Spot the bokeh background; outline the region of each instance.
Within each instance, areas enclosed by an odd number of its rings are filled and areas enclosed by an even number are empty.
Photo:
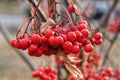
[[[9,43],[5,38],[3,34],[1,33],[1,29],[0,32],[0,80],[34,80],[31,76],[31,70],[25,62],[18,54],[9,44]],[[3,28],[8,28],[6,29],[6,33],[9,31],[11,39],[16,37],[15,36],[15,35],[19,27],[19,26],[24,19],[30,15],[29,11],[30,9],[30,4],[26,1],[28,0],[0,0],[0,26]],[[88,18],[89,22],[90,20],[91,25],[98,26],[104,14],[108,11],[110,7],[113,3],[114,0],[76,0],[81,8],[81,10],[85,10],[85,13]],[[118,34],[118,37],[113,46],[111,49],[110,54],[110,62],[107,63],[107,66],[110,66],[114,68],[119,68],[120,63],[120,41],[120,37]],[[98,52],[99,52],[104,55],[104,54],[108,48],[110,44],[108,39],[112,39],[113,38],[115,34],[111,33],[107,27],[106,32],[106,37],[109,37],[107,38],[105,38],[102,46],[102,50],[101,48],[98,48]],[[108,21],[110,22],[113,21],[116,17],[120,16],[120,0],[116,5],[116,6],[112,12]],[[36,64],[37,67],[41,65],[42,64],[47,65],[46,62],[46,60],[44,58],[40,59],[42,58],[29,57],[32,62]],[[44,4],[43,5],[41,4],[42,9],[46,12],[48,11],[45,11],[46,6],[45,5],[47,0],[42,0]],[[114,63],[112,66],[111,63]],[[63,4],[64,2],[64,0],[63,0]],[[53,63],[52,65],[54,65]],[[90,6],[87,6],[88,5]]]

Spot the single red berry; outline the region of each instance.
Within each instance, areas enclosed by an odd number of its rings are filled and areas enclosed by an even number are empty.
[[[77,25],[77,29],[80,31],[84,29],[87,29],[87,26],[84,24],[80,24],[78,27]]]
[[[32,34],[31,37],[31,41],[33,44],[37,44],[41,41],[39,41],[40,39],[40,35],[38,34]]]
[[[27,49],[29,46],[30,42],[28,38],[23,38],[21,41],[21,46],[23,50]]]
[[[62,45],[64,41],[63,37],[61,36],[56,36],[55,39],[55,43],[58,45]]]
[[[102,71],[101,74],[101,76],[107,76],[108,74],[104,71]]]
[[[47,38],[44,36],[40,37],[40,41],[39,39],[41,45],[48,45],[48,38]]]
[[[89,36],[89,32],[88,29],[83,29],[82,28],[81,33],[84,37],[88,37]]]
[[[88,22],[86,20],[82,20],[81,22],[80,20],[80,24],[83,24],[88,25]]]
[[[76,34],[77,38],[82,36],[82,35],[80,31],[75,31],[74,33]]]
[[[33,54],[35,55],[34,56],[38,57],[42,56],[43,52],[41,48],[38,48],[37,52]]]
[[[64,41],[68,41],[66,35],[65,34],[61,34],[62,38],[63,36]]]
[[[107,73],[109,74],[107,75],[112,77],[114,74],[111,68],[109,67],[105,69],[106,73]]]
[[[75,11],[75,9],[73,5],[69,5],[68,10],[70,13],[76,12]]]
[[[94,36],[94,39],[98,40],[102,39],[102,34],[98,32],[98,34],[97,32]]]
[[[49,38],[49,37],[54,35],[54,31],[53,31],[50,29],[49,29],[45,31],[45,37]]]
[[[78,45],[79,47],[80,43],[77,41],[75,41],[74,40],[73,45]]]
[[[28,48],[28,54],[32,56],[35,54],[33,53],[36,53],[38,48],[37,45],[31,44]]]
[[[80,37],[76,40],[79,42],[84,45],[86,44],[87,39],[82,36],[83,37]]]
[[[84,46],[84,50],[87,52],[92,52],[93,50],[93,45],[92,44],[88,44]]]
[[[71,49],[72,45],[73,44],[69,41],[67,41],[63,43],[63,48],[64,50],[68,50]]]
[[[102,39],[98,40],[94,39],[93,42],[94,43],[97,45],[103,44],[102,43]]]
[[[15,48],[20,49],[22,48],[21,43],[21,38],[20,40],[16,40],[14,43]]]
[[[71,49],[71,52],[75,54],[79,52],[80,50],[80,49],[79,45],[73,45]]]
[[[38,77],[39,75],[39,71],[36,71],[32,72],[32,77]]]
[[[15,47],[15,44],[16,40],[11,40],[10,43],[12,46],[13,47]]]
[[[56,36],[53,36],[49,37],[48,41],[50,45],[54,48],[57,48],[59,46],[56,44],[55,37]]]
[[[76,38],[77,37],[75,33],[73,32],[68,32],[66,36],[68,40],[73,42]]]
[[[67,55],[71,53],[71,49],[66,50],[66,49],[63,50],[64,54],[66,54]]]

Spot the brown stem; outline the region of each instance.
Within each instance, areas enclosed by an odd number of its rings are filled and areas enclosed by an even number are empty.
[[[119,26],[117,27],[119,27],[115,35],[111,41],[110,45],[106,52],[105,57],[104,56],[102,67],[104,67],[108,58],[110,54],[111,49],[113,46],[115,42],[118,37],[120,30],[120,23],[119,21]]]
[[[42,20],[42,21],[46,22],[47,20],[47,18],[45,14],[42,10],[43,9],[39,8],[38,13],[40,16]],[[35,9],[37,5],[36,4],[34,0],[28,0],[29,4],[30,2],[31,4]]]
[[[52,18],[52,15],[54,11],[55,1],[56,0],[48,0],[48,6],[49,18]]]
[[[55,3],[58,4],[65,10],[65,11],[69,19],[69,21],[73,28],[74,25],[72,21],[71,17],[69,13],[63,4],[62,4],[58,2]]]

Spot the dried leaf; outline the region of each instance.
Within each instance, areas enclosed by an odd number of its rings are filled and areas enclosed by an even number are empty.
[[[32,17],[35,15],[35,11],[32,7],[30,12]]]
[[[68,55],[67,57],[70,62],[76,62],[77,63],[83,61],[78,58]]]
[[[35,25],[36,27],[36,23],[35,19],[32,19],[31,24],[32,29],[34,29]]]
[[[67,70],[72,74],[79,78],[83,78],[83,75],[81,71],[74,65],[72,65],[66,61],[64,64]]]

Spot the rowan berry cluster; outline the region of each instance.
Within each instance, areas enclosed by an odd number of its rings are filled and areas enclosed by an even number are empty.
[[[119,80],[120,78],[120,70],[119,69],[114,73],[111,68],[107,68],[105,69],[99,73],[94,71],[88,72],[90,74],[88,76],[83,78],[84,79],[79,79],[82,80],[109,80],[111,78],[117,80]],[[76,77],[73,75],[69,75],[68,78],[68,80],[76,80]]]
[[[34,56],[39,57],[43,55],[49,56],[52,55],[57,55],[59,51],[65,54],[65,56],[71,54],[77,55],[81,50],[85,51],[85,53],[92,53],[94,50],[94,46],[92,45],[100,45],[102,42],[102,34],[98,32],[94,33],[90,30],[92,30],[90,26],[86,20],[83,20],[81,19],[78,24],[73,24],[72,26],[72,21],[68,20],[67,26],[66,28],[65,26],[67,25],[62,26],[57,21],[54,26],[54,27],[50,25],[46,26],[44,26],[48,28],[42,31],[37,29],[36,29],[29,34],[26,31],[24,34],[20,34],[17,38],[11,41],[11,45],[17,49],[28,50],[28,54],[31,56]],[[90,54],[90,58],[85,66],[86,68],[87,66],[86,71],[88,72],[87,76],[84,76],[84,70],[83,73],[84,79],[82,80],[93,80],[90,78],[92,78],[100,80],[104,77],[101,78],[101,74],[97,77],[94,78],[93,74],[94,72],[96,76],[97,74],[93,69],[93,64],[98,66],[100,64],[99,62],[101,58],[100,57],[96,55],[92,55]],[[37,71],[33,72],[32,76],[40,78],[42,80],[57,80],[57,71],[49,67],[45,67],[47,68],[39,68]],[[68,7],[68,11],[71,13],[75,13],[76,10],[73,5],[71,5]],[[72,63],[69,64],[74,65],[74,64],[78,67],[80,64],[70,62]],[[71,76],[69,80],[76,80],[74,76]],[[109,75],[111,76],[113,74],[111,73],[106,73]],[[58,64],[60,63],[60,66],[64,61],[63,62],[58,62]],[[83,62],[84,64],[84,60],[83,58]],[[38,28],[41,29],[41,28],[42,27]],[[97,78],[100,77],[100,79]],[[107,80],[105,79],[104,79],[102,80]],[[47,27],[50,26],[49,28]],[[68,19],[70,19],[69,17]],[[64,24],[64,22],[62,23]],[[26,29],[28,29],[27,27]],[[105,77],[106,79],[106,76]]]
[[[98,45],[102,43],[102,34],[100,33],[95,33],[92,39],[91,35],[90,37],[90,32],[87,26],[87,22],[85,21],[81,21],[79,25],[76,26],[71,29],[59,28],[55,27],[57,28],[52,28],[47,30],[42,34],[43,33],[36,34],[38,33],[31,33],[31,35],[29,36],[23,35],[21,38],[21,36],[16,40],[12,40],[11,43],[12,46],[18,49],[22,49],[23,50],[28,49],[28,51],[29,55],[34,56],[38,56],[38,57],[42,55],[42,54],[49,55],[47,56],[54,54],[56,54],[56,52],[58,49],[63,51],[65,54],[69,54],[71,53],[76,54],[80,51],[83,46],[85,48],[83,49],[87,52],[92,52],[93,48],[94,50],[93,44],[97,44]],[[58,32],[59,29],[59,34]]]
[[[35,78],[40,78],[42,80],[57,80],[57,70],[54,69],[50,67],[44,67],[46,68],[39,67],[37,70],[32,73],[32,76]]]

